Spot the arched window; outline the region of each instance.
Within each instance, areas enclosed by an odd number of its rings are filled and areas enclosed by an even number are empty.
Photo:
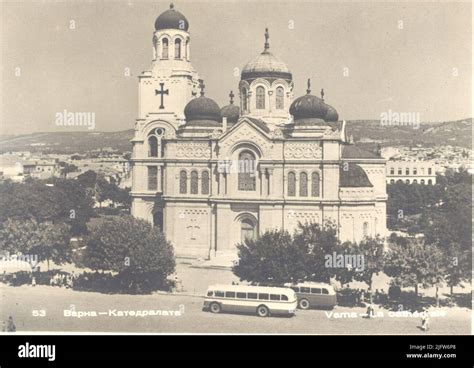
[[[390,175],[394,175],[395,173],[395,172],[394,168],[391,168],[390,171]]]
[[[415,180],[414,178],[413,183],[413,184],[417,184],[418,183],[416,178]]]
[[[247,107],[248,98],[247,91],[244,87],[241,92],[241,94],[242,108],[243,112],[247,111]]]
[[[394,184],[395,182],[394,178],[393,180],[392,178],[390,181],[390,184]]]
[[[314,172],[312,174],[312,181],[311,186],[312,184],[311,191],[311,195],[314,197],[319,197],[320,193],[319,192],[320,181],[319,174],[320,173]]]
[[[407,178],[405,182],[407,183],[405,184],[410,184],[410,180],[408,179]]]
[[[278,87],[276,90],[276,109],[284,109],[284,91],[283,87]]]
[[[417,168],[413,168],[413,175],[417,175]]]
[[[406,168],[405,172],[405,176],[406,174],[408,177],[409,173],[409,168]]]
[[[430,185],[432,185],[432,181],[430,178],[428,181],[429,186]]]
[[[296,177],[295,173],[291,172],[288,175],[288,196],[295,196],[296,194]]]
[[[258,86],[256,90],[256,109],[265,109],[265,88],[261,86]]]
[[[402,175],[402,169],[400,168],[398,168],[398,175]]]
[[[202,172],[201,185],[201,193],[206,195],[209,194],[209,175],[208,171],[204,171]]]
[[[158,140],[156,136],[153,135],[148,138],[149,150],[148,154],[149,156],[150,157],[158,157]]]
[[[190,193],[193,194],[198,194],[198,175],[197,171],[192,171],[191,174]]]
[[[241,191],[254,191],[256,190],[255,159],[254,155],[251,152],[245,151],[239,154],[238,171],[238,189]]]
[[[181,39],[176,39],[175,42],[175,59],[181,59]]]
[[[187,192],[187,174],[184,170],[180,172],[180,177],[179,188],[180,194],[186,194]]]
[[[304,197],[308,196],[308,178],[306,173],[305,172],[301,172],[303,173],[300,173],[299,192],[300,196],[303,197]]]
[[[420,184],[424,185],[425,184],[425,180],[423,179],[421,179],[420,182]]]
[[[368,236],[368,222],[364,222],[363,225],[363,236],[366,237]]]
[[[169,55],[169,42],[167,38],[163,38],[162,43],[162,58],[164,59],[168,59]]]
[[[255,239],[256,235],[256,227],[253,221],[249,219],[243,219],[241,222],[241,241],[244,242],[247,240],[251,240]]]
[[[186,40],[185,49],[185,59],[189,59],[188,48],[189,50],[189,39]]]

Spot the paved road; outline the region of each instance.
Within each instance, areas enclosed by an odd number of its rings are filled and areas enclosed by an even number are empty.
[[[360,308],[345,308],[337,307],[331,312],[318,310],[298,311],[295,317],[279,317],[261,318],[251,315],[221,314],[217,315],[201,311],[203,298],[197,296],[173,294],[133,295],[112,295],[88,292],[81,292],[46,286],[33,287],[29,286],[13,287],[0,284],[0,320],[5,321],[11,314],[14,318],[18,332],[40,331],[45,332],[59,331],[84,332],[204,333],[280,333],[303,334],[423,334],[419,327],[421,318],[401,317],[389,317],[387,310],[377,310],[385,316],[368,320],[359,316],[365,311]],[[449,308],[445,317],[432,317],[430,334],[471,334],[471,311],[467,309]],[[149,316],[145,317],[127,316],[118,317],[119,311],[145,311],[143,310],[183,311],[182,316]],[[64,317],[64,310],[72,310],[79,312],[103,312],[104,315],[84,317]],[[336,313],[345,313],[346,318],[337,318]],[[355,318],[347,318],[348,313],[355,313]],[[115,311],[110,316],[109,310]]]

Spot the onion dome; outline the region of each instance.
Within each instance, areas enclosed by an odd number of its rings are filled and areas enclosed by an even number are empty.
[[[189,23],[184,15],[178,11],[174,9],[174,5],[172,2],[169,7],[171,8],[159,15],[155,22],[155,30],[171,29],[175,29],[187,31],[189,27]]]
[[[317,123],[321,122],[324,123],[324,120],[328,112],[328,105],[325,104],[323,99],[313,95],[311,95],[310,83],[310,79],[308,79],[308,83],[307,94],[298,98],[291,104],[289,112],[293,117],[295,121],[300,121],[300,123]]]
[[[272,78],[292,79],[292,75],[286,64],[280,59],[269,51],[269,43],[268,41],[269,37],[268,28],[266,28],[265,37],[266,40],[263,52],[254,59],[247,63],[243,69],[241,75],[241,79]]]
[[[232,90],[229,95],[230,99],[230,103],[222,108],[220,112],[222,118],[227,118],[227,122],[232,124],[237,122],[240,116],[240,109],[238,106],[234,105],[234,99],[233,101],[234,95]]]
[[[336,109],[324,102],[324,89],[321,90],[321,98],[313,95],[311,95],[311,89],[310,78],[308,80],[307,94],[298,98],[291,104],[289,112],[299,124],[308,125],[323,125],[327,122],[337,122],[339,119]]]
[[[191,126],[221,126],[221,112],[220,108],[216,102],[210,98],[204,96],[204,88],[205,86],[202,82],[200,86],[201,90],[201,96],[193,99],[185,106],[184,113],[187,121],[186,125]]]

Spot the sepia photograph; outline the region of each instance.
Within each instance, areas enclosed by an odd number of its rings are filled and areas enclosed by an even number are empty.
[[[379,1],[255,0],[251,1],[51,0],[1,0],[0,7],[1,30],[0,183],[0,319],[2,337],[69,334],[288,335],[472,335],[472,72],[472,1]],[[25,340],[15,353],[19,357],[55,361],[55,351]],[[411,345],[405,353],[436,353],[444,363],[457,356],[453,345],[434,352]]]

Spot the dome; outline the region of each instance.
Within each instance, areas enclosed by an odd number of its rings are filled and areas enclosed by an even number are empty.
[[[336,122],[340,119],[339,118],[337,111],[332,106],[328,105],[326,105],[327,107],[327,112],[325,117],[324,120],[328,122]]]
[[[244,67],[241,74],[241,79],[253,79],[261,77],[264,78],[273,78],[292,79],[291,73],[286,64],[280,59],[269,51],[269,47],[268,38],[269,38],[268,29],[266,29],[265,37],[266,39],[264,51],[254,59],[247,63]]]
[[[328,107],[321,98],[317,97],[313,95],[308,94],[298,98],[291,104],[290,109],[290,113],[294,118],[295,120],[304,119],[308,119],[315,118],[324,120],[328,111]]]
[[[155,22],[155,30],[170,29],[175,29],[187,31],[189,27],[189,23],[184,15],[178,11],[174,9],[174,5],[170,3],[170,7],[171,8],[159,15]]]
[[[210,98],[205,97],[203,92],[201,92],[201,96],[193,99],[185,106],[184,113],[187,121],[186,125],[195,126],[219,126],[221,119],[221,112],[220,108],[216,102]]]
[[[230,123],[236,123],[238,120],[240,116],[240,108],[234,104],[233,98],[234,96],[232,90],[229,96],[230,98],[230,103],[222,108],[220,112],[221,117],[223,118],[227,118],[227,122]]]

